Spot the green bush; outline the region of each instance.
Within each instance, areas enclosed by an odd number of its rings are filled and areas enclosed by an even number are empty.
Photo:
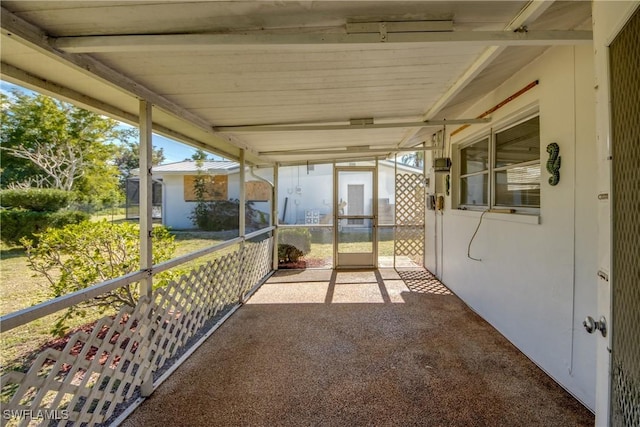
[[[297,262],[299,258],[307,254],[311,251],[311,234],[309,230],[305,228],[297,228],[293,229],[280,229],[278,236],[278,256],[280,262]]]
[[[87,213],[79,211],[61,210],[56,212],[51,213],[49,219],[49,227],[57,228],[61,228],[67,225],[72,224],[78,224],[84,221],[88,221],[90,219],[90,215]]]
[[[52,227],[57,228],[63,227],[69,224],[76,224],[89,219],[89,215],[83,212],[62,210],[57,212],[45,212],[20,209],[6,209],[0,210],[0,240],[9,244],[19,244],[22,238],[30,239],[37,242],[39,238],[38,235],[43,232]]]
[[[217,200],[215,201],[202,201],[197,204],[189,218],[200,230],[207,231],[216,231],[237,230],[239,227],[239,200]],[[245,225],[248,230],[262,228],[268,225],[268,221],[267,217],[264,213],[253,208],[252,202],[247,202],[245,209]]]
[[[209,231],[221,231],[238,229],[239,225],[239,202],[228,200],[218,200],[220,201],[199,202],[190,217],[192,221],[200,230]]]
[[[86,221],[61,228],[50,228],[41,234],[39,244],[35,247],[33,241],[26,239],[21,240],[27,249],[28,266],[34,271],[44,276],[50,284],[51,297],[57,297],[81,290],[98,283],[137,271],[140,267],[139,225],[127,222],[113,223],[104,220],[95,222]],[[118,309],[125,305],[135,306],[139,297],[138,284],[134,283],[107,292],[93,299],[71,307],[60,317],[54,326],[53,333],[64,334],[66,320],[76,316],[83,316],[86,308],[91,307],[102,309],[113,308]],[[172,259],[175,249],[174,236],[170,234],[167,228],[161,226],[153,228],[153,264]],[[173,272],[164,272],[154,276],[154,285],[161,286],[173,278]]]
[[[298,249],[294,246],[287,244],[278,244],[278,257],[279,263],[283,263],[296,262],[304,255],[303,252]]]
[[[33,188],[31,189],[13,189],[0,191],[0,206],[7,208],[19,208],[32,211],[43,212],[55,212],[69,205],[73,197],[73,193],[67,191],[54,189],[41,189]]]

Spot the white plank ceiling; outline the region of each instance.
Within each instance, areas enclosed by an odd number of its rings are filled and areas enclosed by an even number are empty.
[[[387,156],[395,148],[411,147],[442,126],[327,130],[325,124],[349,124],[352,119],[371,118],[376,125],[442,119],[469,119],[460,115],[463,110],[555,43],[588,43],[584,36],[590,16],[590,2],[467,1],[213,1],[191,2],[2,1],[1,78],[63,98],[131,123],[137,120],[138,99],[145,98],[154,103],[154,126],[157,132],[237,158],[239,148],[247,149],[247,158],[254,163],[292,162]],[[378,34],[355,35],[347,33],[347,23],[413,21],[452,20],[452,31],[443,34],[466,37],[467,42],[431,42],[432,33],[402,33],[413,41],[395,42],[396,33],[386,34],[387,25],[378,25]],[[222,126],[295,125],[315,126],[314,130],[262,131],[230,130]],[[519,26],[526,25],[532,38],[541,33],[547,39],[523,45],[499,39],[501,34],[511,37]],[[576,41],[555,39],[555,31],[569,31],[582,34]],[[330,148],[330,154],[317,153]]]

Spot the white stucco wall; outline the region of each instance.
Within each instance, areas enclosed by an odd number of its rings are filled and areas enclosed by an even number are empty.
[[[394,168],[392,167],[387,166],[383,167],[380,167],[378,171],[378,198],[382,199],[389,198],[389,204],[395,204],[395,185]],[[398,173],[410,173],[399,168]]]
[[[307,171],[306,165],[294,167],[283,167],[279,169],[278,202],[279,219],[282,224],[283,220],[284,204],[285,198],[288,198],[286,213],[285,224],[304,224],[305,209],[319,210],[320,215],[333,216],[333,164],[314,165],[314,166],[314,170]],[[380,162],[378,173],[378,198],[388,198],[391,204],[395,203],[394,167]],[[347,195],[347,184],[358,184],[363,181],[356,178],[342,180],[340,194]],[[365,205],[370,205],[372,196],[368,192],[365,196]]]
[[[186,229],[194,229],[195,227],[189,218],[197,202],[186,202],[184,199],[184,175],[176,174],[168,174],[162,175],[158,174],[157,177],[163,179],[163,216],[162,220],[163,224],[177,230]],[[239,173],[234,173],[229,175],[228,182],[228,199],[239,199]],[[269,215],[271,214],[270,202],[254,202],[252,207]],[[272,176],[265,172],[259,175],[269,180],[272,180]],[[247,181],[254,181],[255,179],[247,174]]]
[[[318,210],[320,215],[331,215],[333,203],[333,164],[314,165],[313,170],[307,171],[306,165],[291,167],[280,167],[278,173],[278,202],[279,222],[286,224],[304,224],[305,216],[305,209]],[[285,201],[287,199],[285,212]]]
[[[164,185],[163,204],[163,214],[162,223],[174,229],[191,229],[195,228],[189,217],[196,203],[184,201],[184,179],[183,175],[162,175]]]
[[[597,204],[596,187],[594,82],[592,46],[551,48],[465,113],[463,117],[476,117],[536,79],[540,84],[492,114],[493,125],[532,106],[538,105],[540,118],[541,188],[540,217],[533,215],[486,214],[472,246],[472,256],[480,258],[481,262],[468,259],[467,252],[469,242],[480,219],[480,212],[452,210],[452,196],[446,197],[445,210],[441,216],[431,211],[427,213],[427,249],[426,264],[463,300],[511,341],[524,353],[587,406],[593,410],[595,403],[595,340],[584,331],[581,323],[585,316],[593,314],[596,307]],[[546,147],[551,141],[559,144],[562,158],[561,181],[555,188],[549,185],[545,165],[548,158]],[[476,125],[453,137],[452,142],[456,144],[484,130],[487,126]],[[452,187],[456,191],[457,180],[452,176]]]

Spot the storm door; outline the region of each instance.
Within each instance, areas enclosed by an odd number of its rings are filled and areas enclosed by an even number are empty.
[[[377,256],[377,230],[376,226],[377,198],[377,178],[376,169],[371,167],[336,167],[334,180],[335,186],[334,196],[335,224],[335,258],[336,268],[375,268]]]
[[[640,240],[639,236],[640,210],[640,129],[638,125],[640,114],[640,87],[638,77],[640,65],[640,46],[637,41],[640,30],[640,10],[638,10],[610,46],[612,150],[612,263],[611,352],[611,426],[640,426]]]

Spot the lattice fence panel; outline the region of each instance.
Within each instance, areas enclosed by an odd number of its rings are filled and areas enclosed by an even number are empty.
[[[424,226],[425,214],[425,179],[423,174],[396,174],[396,181],[395,195],[396,199],[396,225]]]
[[[640,427],[640,227],[640,129],[638,125],[640,116],[640,80],[638,76],[640,65],[640,45],[637,38],[640,33],[640,11],[636,11],[633,17],[612,43],[610,49],[611,67],[611,98],[613,141],[612,146],[613,222],[612,329],[612,417],[611,424],[615,426]]]
[[[424,175],[420,174],[396,174],[396,180],[395,197],[396,201],[395,220],[395,233],[394,256],[396,257],[402,256],[410,258],[413,262],[419,266],[423,266],[424,251],[425,209],[425,196],[426,188]]]
[[[17,385],[12,398],[4,409],[31,411],[35,414],[39,411],[55,410],[68,412],[68,421],[93,423],[109,417],[113,412],[117,404],[131,396],[135,388],[143,382],[145,367],[144,358],[139,349],[150,346],[142,324],[149,311],[148,300],[141,300],[135,309],[131,307],[123,307],[115,318],[105,317],[97,322],[91,333],[79,332],[72,336],[63,350],[47,349],[40,354],[26,373],[12,372],[1,377],[3,393]],[[28,425],[31,420],[26,416],[19,425]]]
[[[223,307],[237,303],[240,295],[240,276],[239,272],[241,252],[237,250],[224,256],[201,265],[176,281],[172,281],[165,287],[159,288],[154,292],[153,335],[150,364],[155,367],[161,367],[167,359],[171,358],[199,329]]]
[[[1,376],[2,396],[10,396],[10,400],[3,405],[3,409],[18,411],[22,410],[34,414],[44,411],[54,411],[68,419],[59,421],[59,425],[86,423],[90,425],[102,422],[110,417],[118,404],[130,398],[140,385],[151,378],[154,372],[173,356],[211,319],[222,309],[238,302],[247,290],[254,286],[271,270],[273,237],[257,243],[248,243],[242,248],[200,265],[177,280],[155,290],[151,298],[141,298],[136,307],[123,307],[115,318],[105,317],[98,321],[91,333],[79,332],[72,336],[63,350],[48,349],[41,353],[26,372],[11,372]],[[18,420],[18,425],[32,425],[35,420],[24,417]],[[40,425],[49,425],[49,420],[40,418]],[[241,270],[241,265],[249,267]]]
[[[424,253],[424,226],[420,227],[416,226],[411,227],[407,226],[400,226],[396,228],[395,243],[395,251],[396,255],[401,255],[415,257],[421,257]]]
[[[243,273],[243,280],[244,280],[242,292],[243,295],[249,291],[265,276],[272,270],[272,260],[271,256],[273,249],[273,237],[256,243],[248,242],[245,244],[243,258],[243,266],[245,269]]]

